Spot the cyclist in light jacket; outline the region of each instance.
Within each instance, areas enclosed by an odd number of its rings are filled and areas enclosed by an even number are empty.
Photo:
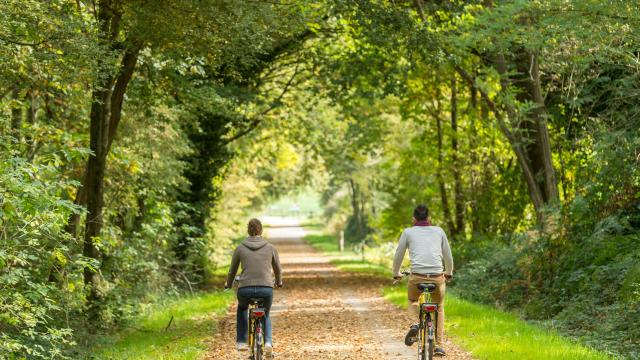
[[[411,266],[411,273],[408,284],[409,311],[417,318],[419,314],[419,291],[417,287],[418,283],[435,283],[437,287],[432,294],[432,300],[438,304],[438,321],[435,353],[439,355],[446,355],[443,346],[444,322],[445,318],[444,309],[444,302],[446,286],[446,281],[453,276],[453,260],[446,234],[442,228],[432,225],[429,218],[429,211],[426,205],[419,205],[414,209],[413,216],[414,225],[404,230],[401,236],[395,254],[393,266],[394,279],[401,279],[400,269],[407,249],[409,250],[409,254]],[[417,341],[418,325],[413,324],[406,336],[405,345],[410,346]]]

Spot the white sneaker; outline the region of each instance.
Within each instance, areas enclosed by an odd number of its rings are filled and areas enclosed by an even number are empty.
[[[248,351],[249,349],[248,344],[246,343],[237,343],[237,350],[240,351]]]
[[[271,357],[273,354],[273,345],[270,343],[266,343],[265,346],[265,355],[269,357]]]

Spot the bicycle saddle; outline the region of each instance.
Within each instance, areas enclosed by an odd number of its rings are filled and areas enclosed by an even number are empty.
[[[262,307],[264,303],[264,299],[260,298],[250,298],[249,301],[250,304],[254,304],[260,307]]]
[[[436,288],[437,287],[436,284],[432,283],[419,283],[417,286],[420,291],[425,292],[425,291],[431,293],[429,292],[433,292]]]

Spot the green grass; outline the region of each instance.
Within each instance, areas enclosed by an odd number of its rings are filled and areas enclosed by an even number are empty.
[[[312,234],[306,236],[304,239],[318,250],[331,257],[331,264],[335,265],[338,269],[349,272],[375,274],[375,275],[388,277],[391,276],[391,271],[386,267],[374,264],[363,260],[361,255],[351,250],[339,251],[339,247],[336,241],[335,236],[323,234]]]
[[[585,359],[610,359],[606,355],[571,341],[550,330],[528,323],[518,318],[515,314],[507,313],[485,305],[476,304],[460,298],[448,291],[446,298],[446,328],[449,335],[454,337],[457,343],[480,359],[502,359],[506,360],[535,359]],[[407,305],[406,294],[406,286],[385,287],[384,295],[389,301],[401,307],[406,309]]]
[[[320,195],[316,192],[309,188],[307,188],[300,192],[296,193],[292,193],[285,196],[272,203],[270,203],[266,210],[266,213],[273,215],[289,216],[296,215],[308,216],[309,214],[313,214],[317,215],[322,213],[323,209],[320,203]],[[294,206],[298,207],[299,211],[293,211]]]
[[[224,313],[233,298],[233,292],[222,292],[219,291],[176,299],[163,306],[158,305],[146,315],[133,323],[136,329],[121,332],[109,337],[102,339],[92,352],[97,359],[135,359],[139,360],[150,359],[162,359],[183,360],[200,359],[208,349],[205,340],[210,338],[214,332],[218,321],[218,316]],[[165,331],[172,315],[174,319],[170,327]]]
[[[524,321],[514,314],[504,312],[488,306],[477,304],[461,299],[449,291],[446,298],[446,322],[447,332],[459,344],[479,359],[517,360],[524,359],[549,359],[554,360],[585,359],[609,359],[609,356],[576,343],[551,331]],[[331,262],[341,270],[360,273],[364,272],[386,277],[391,277],[391,272],[388,268],[361,261],[363,257],[351,251],[339,252],[335,237],[330,235],[314,234],[304,237],[306,241],[332,258]],[[402,286],[391,286],[384,288],[383,292],[386,299],[403,308],[407,308],[406,285]]]

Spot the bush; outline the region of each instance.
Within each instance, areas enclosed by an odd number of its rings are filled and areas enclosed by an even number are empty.
[[[67,320],[69,313],[76,309],[83,296],[81,292],[81,277],[62,273],[60,283],[48,281],[50,276],[58,264],[70,269],[79,269],[87,263],[82,258],[73,254],[70,248],[74,245],[63,229],[70,214],[79,210],[70,201],[62,200],[67,189],[74,184],[63,181],[54,182],[49,179],[58,179],[55,160],[57,156],[79,156],[78,152],[68,149],[40,164],[31,163],[6,149],[0,150],[0,353],[13,358],[48,359],[61,358],[65,347],[72,344],[72,331]],[[12,139],[0,138],[0,144],[10,144]]]

